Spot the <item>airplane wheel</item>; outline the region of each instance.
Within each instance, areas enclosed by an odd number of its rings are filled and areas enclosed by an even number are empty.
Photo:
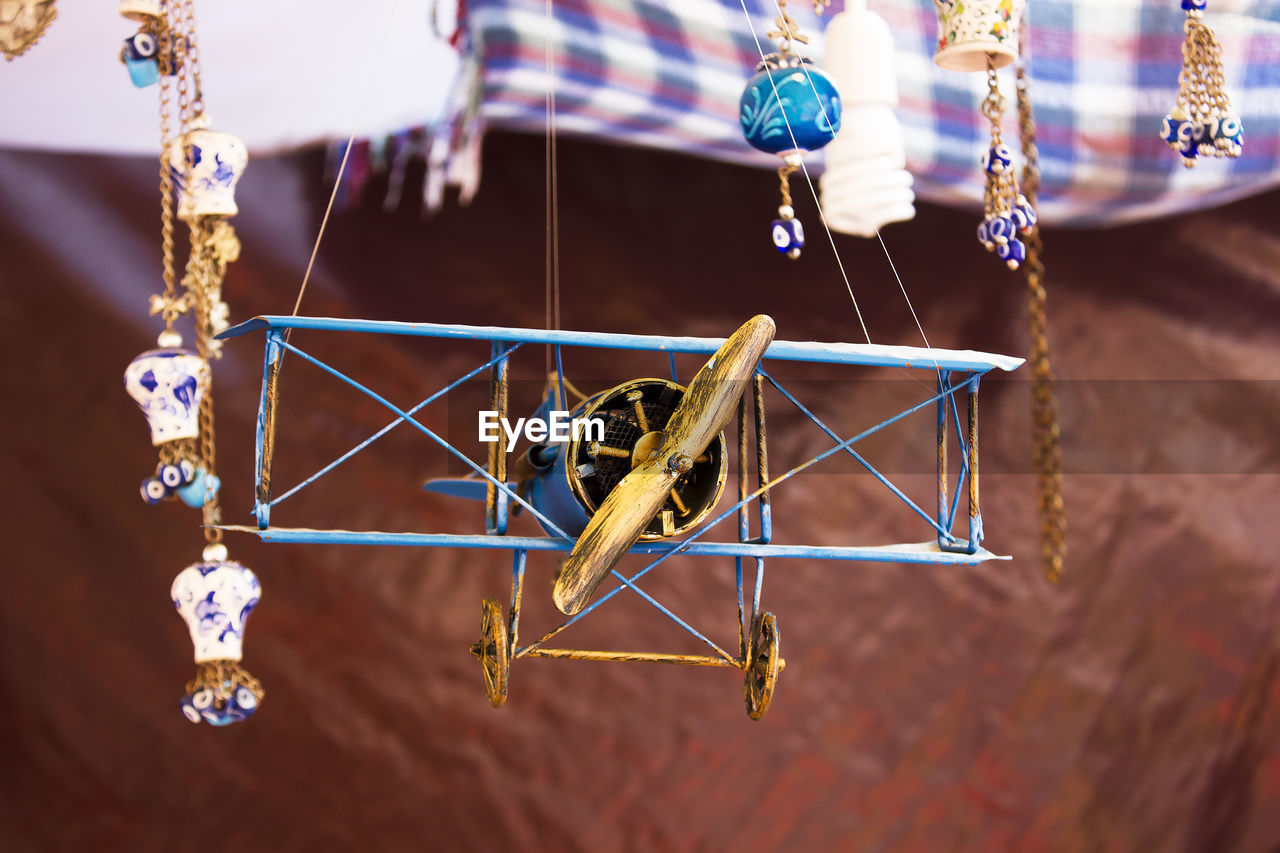
[[[757,616],[752,627],[750,649],[746,668],[744,696],[749,717],[754,720],[760,720],[769,708],[780,669],[779,638],[775,616],[771,613],[762,613]]]
[[[510,657],[507,628],[501,606],[496,599],[489,597],[482,601],[482,639],[471,647],[472,654],[480,658],[483,667],[486,693],[489,701],[494,708],[500,708],[507,700]]]

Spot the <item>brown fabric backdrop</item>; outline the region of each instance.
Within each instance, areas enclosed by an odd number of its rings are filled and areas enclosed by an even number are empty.
[[[6,849],[157,849],[199,845],[248,850],[382,849],[1109,850],[1280,850],[1280,678],[1276,423],[1280,418],[1280,257],[1275,194],[1183,218],[1101,232],[1049,230],[1046,237],[1056,367],[1060,375],[1071,551],[1067,580],[1054,589],[1040,579],[1025,381],[992,378],[983,387],[983,489],[989,547],[1016,559],[965,569],[772,561],[764,588],[764,605],[778,616],[786,665],[770,715],[754,724],[743,713],[738,675],[727,670],[520,660],[505,709],[490,710],[469,645],[478,633],[480,598],[509,595],[507,557],[473,552],[266,545],[230,536],[231,554],[259,572],[265,592],[248,630],[245,663],[269,691],[253,720],[224,730],[187,724],[175,703],[192,670],[188,640],[166,597],[171,577],[200,554],[196,513],[178,505],[143,506],[134,485],[155,466],[144,423],[120,387],[123,366],[155,338],[145,298],[159,287],[155,176],[151,161],[0,152],[0,321],[3,325],[5,593],[0,599],[0,841]],[[776,257],[766,238],[776,188],[754,170],[567,141],[559,147],[565,328],[724,335],[751,313],[770,312],[783,339],[860,340],[859,328],[808,198],[797,202],[812,242],[799,264]],[[424,222],[409,202],[384,215],[377,189],[331,222],[303,313],[446,322],[541,326],[544,290],[542,140],[493,135],[477,202]],[[923,206],[914,222],[889,227],[884,236],[932,345],[1020,353],[1026,349],[1022,284],[973,242],[974,214]],[[325,199],[318,154],[254,161],[240,191],[243,256],[226,281],[235,318],[290,311]],[[422,494],[420,481],[447,468],[423,441],[403,428],[277,511],[280,524],[476,531],[479,510]],[[835,463],[776,492],[777,542],[885,542],[928,536],[871,478]],[[278,482],[291,483],[384,424],[389,417],[297,359],[284,368]],[[433,347],[401,339],[297,337],[405,406],[486,357],[481,347]],[[233,341],[215,372],[226,519],[247,524],[261,343],[257,336]],[[735,644],[731,561],[684,558],[652,574],[651,591],[723,643]],[[839,236],[835,239],[875,342],[919,344],[919,335],[878,244]],[[866,371],[857,384],[787,368],[819,413],[845,429],[874,422],[918,389],[895,371]],[[662,618],[620,598],[565,639],[585,647],[686,650]],[[927,416],[868,445],[869,458],[927,500],[932,427]],[[571,354],[566,371],[586,391],[664,369],[661,362]],[[775,406],[770,449],[778,468],[828,446],[821,433]],[[525,632],[551,626],[550,559],[533,557],[526,589]],[[484,390],[474,382],[424,422],[464,437]],[[543,354],[531,351],[517,369],[516,412],[534,403]]]

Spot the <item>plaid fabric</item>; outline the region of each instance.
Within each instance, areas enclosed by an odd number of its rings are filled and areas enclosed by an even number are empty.
[[[1029,0],[1030,72],[1043,179],[1040,213],[1047,222],[1093,224],[1151,217],[1221,203],[1280,184],[1280,0],[1211,0],[1206,18],[1222,43],[1228,93],[1244,124],[1245,151],[1237,160],[1211,159],[1187,170],[1158,137],[1161,120],[1176,100],[1184,15],[1177,0]],[[543,133],[546,124],[547,40],[553,45],[557,132],[585,135],[773,168],[777,160],[748,148],[737,126],[737,101],[762,52],[774,49],[766,35],[777,12],[771,0],[739,0],[553,0],[549,19],[544,0],[468,0],[468,36],[480,69],[479,121],[489,126]],[[985,76],[940,70],[931,59],[937,36],[933,5],[925,0],[871,0],[869,7],[887,20],[894,34],[900,103],[896,111],[904,130],[908,165],[921,198],[950,204],[977,205],[983,195],[978,163],[989,134],[978,107],[985,93]],[[794,0],[787,9],[812,39],[807,54],[820,59],[823,51],[821,28],[840,5],[816,19],[807,3]],[[1017,148],[1012,69],[1000,72],[1007,100],[1005,139]],[[810,173],[820,172],[821,155],[810,156]]]

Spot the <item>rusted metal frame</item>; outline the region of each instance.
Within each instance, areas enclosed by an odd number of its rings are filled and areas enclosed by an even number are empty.
[[[279,496],[271,499],[271,505],[275,506],[328,473],[402,423],[404,419],[397,417],[373,435]],[[407,411],[411,416],[460,385],[492,367],[502,356],[496,356],[470,371],[428,397]],[[506,351],[504,355],[508,356],[523,344],[516,344]]]
[[[540,519],[551,533],[564,541],[573,541],[574,537],[569,536],[553,521],[518,494],[505,482],[499,483],[484,467],[480,466],[443,438],[416,420],[408,413],[396,406],[388,400],[340,371],[314,357],[287,341],[281,339],[280,346],[292,352],[343,382],[362,392],[395,414],[403,421],[421,432],[472,469],[477,474],[506,494],[509,499],[519,504],[536,518]]]
[[[624,589],[630,589],[669,619],[674,622],[692,636],[706,645],[722,658],[735,666],[739,666],[739,661],[724,650],[717,644],[636,585],[635,580],[629,579],[614,568],[610,573],[620,581],[620,585],[611,590],[609,594],[564,622],[533,643],[521,650],[517,650],[515,657],[526,656],[542,648],[544,643],[585,616],[605,600]]]
[[[490,535],[505,535],[508,524],[508,503],[506,494],[498,489],[494,483],[507,483],[507,451],[505,441],[499,440],[488,443],[488,469],[492,479],[486,490],[486,533]],[[493,340],[491,347],[493,365],[490,371],[490,409],[497,412],[498,422],[504,422],[508,413],[509,393],[509,360],[506,343]]]
[[[527,561],[527,552],[523,550],[517,550],[513,552],[512,581],[512,596],[509,614],[508,632],[509,650],[509,657],[514,657],[514,653],[517,646],[518,636],[519,616],[522,597],[523,583]]]
[[[968,415],[967,432],[967,439],[964,443],[969,471],[968,486],[968,534],[966,540],[953,539],[951,543],[939,543],[939,549],[964,553],[976,553],[984,537],[983,523],[980,509],[978,455],[978,391],[980,374],[975,374],[959,387],[967,388]]]
[[[926,399],[843,441],[831,448],[818,454],[769,482],[767,488],[772,489],[801,472],[879,431],[935,403],[945,395],[936,393]],[[686,550],[705,534],[730,517],[748,502],[757,498],[767,489],[763,486],[724,511],[714,519],[684,539],[674,544],[640,570],[625,580],[630,583],[636,582],[666,560]],[[579,613],[557,626],[525,649],[524,654],[539,647],[620,593],[624,587],[618,586],[606,592]],[[765,378],[776,386],[775,382],[765,374]],[[620,577],[619,573],[614,569],[613,574]]]
[[[956,486],[951,498],[951,504],[946,526],[949,531],[953,531],[955,518],[959,504],[960,496],[967,484],[969,469],[967,446],[964,429],[961,424],[956,401],[956,395],[952,394],[949,398],[949,406],[952,416],[952,422],[955,426],[957,433],[957,440],[961,454],[961,467]]]
[[[950,394],[939,398],[936,408],[937,446],[937,524],[948,533],[938,533],[937,540],[940,549],[951,540],[951,524],[948,509],[949,490],[948,477],[947,434],[948,401]],[[937,389],[940,394],[944,394],[950,386],[950,371],[939,370],[937,376]]]
[[[738,542],[746,542],[749,538],[749,517],[746,503],[748,478],[747,460],[746,403],[744,398],[739,400],[737,423],[738,431],[738,496],[739,500],[738,519]],[[736,589],[738,613],[739,655],[741,661],[747,661],[747,630],[744,620],[745,606],[743,582],[743,558],[738,555],[735,560]]]
[[[699,655],[692,655],[661,653],[586,650],[537,647],[517,650],[517,656],[579,660],[603,661],[648,662],[698,666],[729,667],[737,667],[738,663],[718,657]]]
[[[264,375],[256,427],[255,450],[255,498],[254,513],[259,530],[269,527],[271,500],[270,496],[276,425],[283,332],[269,329],[266,338],[264,357]]]
[[[573,540],[561,528],[516,493],[504,482],[500,482],[488,472],[442,438],[385,398],[334,368],[282,339],[280,345],[377,401],[461,460],[484,478],[545,523],[550,530],[566,541]],[[614,589],[629,588],[660,611],[729,660],[734,660],[718,646],[691,627],[620,573],[613,569],[612,574],[622,582],[622,586]]]
[[[976,552],[984,536],[982,518],[980,509],[978,451],[978,397],[979,377],[975,376],[970,383],[968,396],[969,408],[968,414],[969,426],[968,455],[970,472],[969,489],[969,553]]]
[[[558,394],[557,408],[565,410],[570,408],[567,402],[565,379],[562,361],[561,345],[557,344],[554,347],[554,356],[556,369]]]
[[[960,447],[960,474],[956,479],[956,491],[951,493],[951,512],[947,516],[947,530],[955,530],[956,512],[960,507],[960,495],[969,483],[969,443],[965,441],[965,430],[960,424],[960,407],[956,405],[956,395],[951,393],[951,422],[956,428],[956,442]]]
[[[770,496],[767,486],[769,479],[766,421],[763,394],[763,375],[758,369],[753,376],[753,396],[757,458],[757,484],[763,490],[759,500],[758,515],[760,533],[756,539],[751,541],[757,544],[769,544],[772,536],[772,520]]]
[[[830,438],[838,443],[835,449],[842,450],[849,455],[912,510],[931,525],[940,536],[948,536],[948,532],[943,526],[920,507],[864,458],[849,446],[852,442],[841,443],[840,436],[828,427],[774,379],[765,372],[765,378]],[[954,393],[954,388],[944,392],[948,394]]]

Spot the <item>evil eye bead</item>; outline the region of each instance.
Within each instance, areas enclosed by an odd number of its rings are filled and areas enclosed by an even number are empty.
[[[988,233],[992,241],[998,248],[1014,238],[1015,230],[1014,220],[1009,216],[994,216],[987,221],[988,227]]]
[[[1233,157],[1237,156],[1241,153],[1243,145],[1243,132],[1242,123],[1239,117],[1233,114],[1229,114],[1219,120],[1214,139],[1215,147]]]
[[[1024,195],[1018,194],[1015,205],[1009,214],[1018,233],[1027,234],[1032,230],[1038,219],[1037,214]]]
[[[1200,12],[1205,10],[1206,6],[1206,0],[1181,0],[1181,8],[1185,11],[1193,11]]]
[[[193,508],[201,508],[210,494],[216,494],[220,487],[220,479],[215,476],[206,474],[203,469],[196,469],[190,482],[176,490],[178,497],[187,505]]]
[[[1218,118],[1211,118],[1205,123],[1198,123],[1194,125],[1192,137],[1198,155],[1205,156],[1214,156],[1216,152],[1216,146],[1214,140],[1219,124]]]
[[[160,480],[168,490],[174,490],[183,485],[185,483],[182,470],[178,464],[163,464],[158,470],[157,475]]]
[[[987,174],[1001,174],[1009,168],[1012,160],[1012,153],[1008,146],[1002,143],[990,147],[984,154],[982,160],[982,167]]]
[[[804,231],[800,221],[793,218],[783,218],[772,221],[771,234],[773,242],[778,251],[793,259],[798,257],[805,243]]]
[[[144,30],[124,40],[124,45],[126,50],[131,58],[138,61],[152,59],[158,55],[158,46],[156,38]]]
[[[181,469],[182,479],[182,483],[187,484],[192,482],[196,470],[194,465],[188,459],[180,459],[177,466]]]
[[[1194,158],[1196,151],[1196,137],[1197,126],[1180,108],[1176,108],[1163,118],[1161,130],[1161,138],[1173,149],[1178,151],[1185,157]]]
[[[154,477],[150,477],[142,481],[140,488],[140,494],[144,502],[150,505],[154,505],[164,500],[169,494],[169,490],[160,479]]]
[[[998,246],[996,251],[999,258],[1004,261],[1010,269],[1017,269],[1020,264],[1025,260],[1025,246],[1021,241],[1016,238],[1011,238],[1005,243]]]
[[[995,244],[990,234],[990,220],[984,219],[979,224],[977,228],[977,238],[982,245],[989,250],[995,249]]]
[[[198,724],[203,720],[200,711],[196,709],[190,696],[184,696],[180,702],[180,708],[185,718],[190,722],[194,724]]]

